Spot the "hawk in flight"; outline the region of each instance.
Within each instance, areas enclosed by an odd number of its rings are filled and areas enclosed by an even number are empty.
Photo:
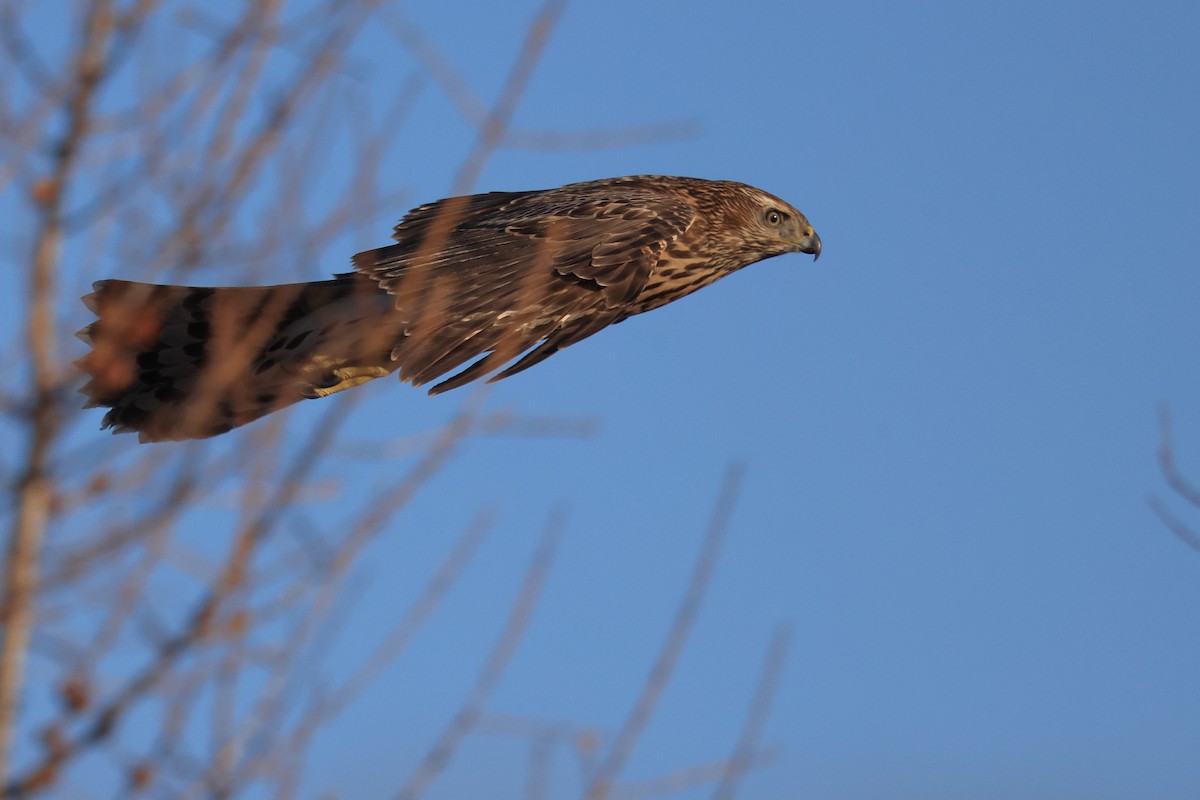
[[[451,390],[507,365],[490,380],[511,376],[610,325],[673,301],[759,260],[792,251],[820,256],[821,241],[803,214],[779,198],[742,183],[678,177],[636,176],[572,184],[543,191],[498,192],[445,199],[411,210],[394,229],[394,244],[355,255],[352,271],[325,281],[262,287],[183,287],[103,279],[83,301],[98,319],[77,334],[93,348],[79,363],[90,379],[83,389],[89,407],[108,406],[103,427],[138,432],[141,442],[201,438],[219,434],[306,398],[323,397],[398,370],[400,379],[418,386],[441,378],[429,393]]]

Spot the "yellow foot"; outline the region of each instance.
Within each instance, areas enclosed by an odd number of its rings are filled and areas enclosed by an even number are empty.
[[[325,381],[336,378],[337,382],[330,385],[318,385],[310,387],[308,391],[311,397],[325,397],[389,374],[389,370],[383,367],[373,366],[362,366],[360,367],[346,367],[336,368],[327,373]]]

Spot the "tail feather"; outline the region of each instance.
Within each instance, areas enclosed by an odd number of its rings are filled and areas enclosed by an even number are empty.
[[[108,406],[103,425],[116,431],[137,431],[142,441],[204,438],[222,433],[306,398],[323,396],[388,373],[396,367],[389,356],[398,326],[392,300],[372,281],[349,275],[328,281],[265,287],[217,288],[155,285],[115,280],[99,281],[82,301],[98,318],[75,334],[93,349],[76,363],[90,378],[80,391],[87,396],[86,407]]]

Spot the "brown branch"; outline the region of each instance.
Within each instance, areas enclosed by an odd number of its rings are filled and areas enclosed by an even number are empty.
[[[1159,456],[1160,465],[1164,476],[1172,489],[1190,504],[1200,509],[1200,488],[1192,484],[1183,477],[1178,470],[1174,455],[1173,442],[1171,431],[1169,411],[1165,406],[1160,411],[1160,419],[1161,441]]]
[[[375,649],[341,685],[324,694],[301,718],[291,735],[284,744],[289,761],[303,763],[302,755],[319,729],[337,716],[365,690],[381,674],[385,667],[400,657],[416,634],[431,617],[477,551],[492,526],[492,514],[486,513],[477,516],[462,534],[412,605]],[[285,774],[277,795],[283,797],[295,796],[301,769],[292,769]]]
[[[539,736],[533,738],[530,743],[529,761],[525,794],[525,800],[544,800],[549,797],[551,781],[551,769],[553,761],[553,750],[555,742],[553,736]]]
[[[1147,502],[1151,509],[1165,526],[1185,544],[1200,553],[1200,536],[1187,524],[1169,510],[1163,501],[1154,496],[1147,497]]]
[[[333,692],[325,705],[324,714],[326,718],[339,713],[382,673],[383,669],[402,654],[417,632],[432,615],[480,546],[493,524],[494,513],[486,513],[476,518],[456,543],[454,547],[434,574],[418,599],[350,678]]]
[[[245,716],[248,722],[235,732],[219,735],[210,775],[198,775],[193,783],[204,779],[209,786],[228,787],[243,786],[252,777],[263,774],[271,765],[288,763],[283,759],[306,747],[317,726],[327,721],[365,685],[346,684],[327,702],[320,703],[297,724],[296,733],[290,738],[279,733],[282,717],[288,711],[282,702],[295,695],[284,693],[302,661],[297,655],[310,640],[310,632],[325,617],[334,598],[335,582],[327,581],[282,650],[291,656],[288,664],[281,661],[261,700]],[[334,576],[346,569],[364,545],[437,472],[462,441],[474,431],[476,409],[469,403],[452,422],[446,425],[402,478],[369,498],[358,521],[348,525],[324,570]],[[396,631],[352,681],[369,681],[375,670],[382,666],[377,660],[395,658],[417,628],[426,621],[443,594],[478,545],[487,526],[476,525],[456,547],[444,568],[435,575],[426,593]],[[303,593],[312,589],[312,582],[301,575],[294,590],[287,593],[275,603],[291,609],[299,605]],[[301,770],[278,770],[281,796],[290,796]],[[272,501],[262,505],[272,524],[287,503]],[[241,613],[261,621],[271,615],[260,610]],[[294,475],[284,486],[300,486],[302,475]],[[249,529],[256,529],[265,521],[262,517],[249,524]],[[327,652],[329,646],[315,647],[314,652]],[[241,584],[250,584],[250,576],[242,576]]]
[[[733,800],[740,780],[754,765],[762,734],[784,666],[791,639],[791,630],[782,624],[774,632],[764,660],[754,695],[733,753],[727,762],[718,786],[712,800]]]
[[[557,512],[549,520],[509,615],[506,625],[462,706],[443,731],[411,777],[396,795],[398,800],[413,800],[420,796],[450,761],[462,740],[476,725],[488,700],[522,639],[540,597],[564,523],[563,515]]]
[[[452,194],[463,194],[474,186],[495,149],[501,144],[517,106],[531,78],[546,44],[566,5],[566,0],[546,0],[528,29],[525,40],[497,101],[479,126],[476,143],[463,162],[453,184]]]
[[[698,135],[700,126],[696,120],[672,121],[592,130],[572,131],[521,129],[506,125],[506,130],[495,144],[510,149],[552,152],[594,150],[691,139]],[[413,21],[398,9],[391,9],[383,18],[400,42],[431,76],[465,122],[479,131],[487,128],[488,110],[465,76],[454,64],[421,30]]]
[[[1200,510],[1200,489],[1185,478],[1179,471],[1174,455],[1173,439],[1168,408],[1164,405],[1160,409],[1160,438],[1159,461],[1161,471],[1170,488],[1186,502]],[[1183,543],[1195,550],[1200,551],[1200,536],[1197,532],[1169,510],[1164,502],[1155,496],[1150,496],[1147,501],[1151,508],[1167,528],[1173,532]]]
[[[137,565],[118,585],[116,602],[112,603],[91,642],[78,660],[75,670],[81,672],[98,663],[101,657],[114,645],[121,630],[127,621],[132,618],[137,603],[143,599],[143,592],[153,569],[161,561],[167,538],[167,525],[161,524],[144,530],[144,551]]]
[[[365,19],[366,12],[383,0],[359,0],[353,4],[338,0],[329,4],[332,21],[318,43],[301,60],[302,66],[285,91],[271,106],[264,120],[236,153],[229,154],[225,160],[231,164],[230,169],[220,171],[220,180],[206,182],[183,203],[178,224],[172,235],[163,242],[163,250],[156,256],[160,264],[186,270],[201,263],[208,242],[225,230],[238,207],[237,201],[246,195],[266,158],[279,144],[295,114],[320,81],[333,73],[347,50],[347,43]],[[349,17],[346,8],[358,8],[360,13]]]
[[[165,679],[181,657],[190,652],[209,635],[222,602],[241,586],[248,569],[249,560],[259,546],[269,535],[280,519],[279,509],[289,505],[304,483],[305,478],[334,440],[345,415],[341,413],[349,400],[343,400],[331,408],[287,470],[266,509],[247,524],[235,539],[224,569],[214,580],[205,596],[197,603],[181,631],[160,644],[149,663],[128,680],[96,711],[91,722],[54,752],[49,753],[22,776],[4,785],[5,796],[19,796],[46,783],[45,774],[53,775],[60,765],[70,758],[106,740],[134,705]]]
[[[76,550],[69,552],[52,564],[43,584],[45,591],[60,590],[70,587],[88,571],[123,552],[125,547],[140,540],[143,536],[164,530],[172,524],[178,516],[180,508],[184,507],[203,484],[197,474],[197,461],[186,460],[181,463],[179,472],[162,494],[162,498],[144,513],[127,522],[117,524],[85,542]],[[158,453],[153,453],[144,462],[158,467]],[[124,492],[135,491],[132,487],[120,487]],[[146,476],[136,475],[143,480]]]
[[[736,463],[727,470],[714,512],[697,561],[673,623],[638,697],[604,760],[592,778],[585,795],[590,800],[601,800],[608,797],[669,682],[696,620],[717,563],[721,545],[726,534],[739,492],[744,469]]]
[[[529,743],[529,762],[527,771],[526,800],[535,800],[549,795],[550,776],[555,747],[562,746],[574,750],[579,759],[580,774],[586,776],[594,769],[592,757],[598,750],[603,737],[601,732],[594,727],[571,721],[489,712],[482,716],[475,727],[477,732],[490,735],[523,739]]]
[[[731,766],[731,760],[727,759],[718,761],[681,768],[664,775],[648,779],[626,783],[614,788],[611,794],[612,800],[641,800],[645,798],[674,795],[691,788],[713,783],[718,780]],[[745,770],[762,768],[776,762],[779,754],[774,748],[767,748],[750,754],[748,762],[744,766]]]
[[[487,115],[485,104],[471,88],[466,78],[444,54],[429,40],[415,23],[402,11],[401,7],[395,6],[383,15],[383,20],[401,43],[435,81],[463,118],[469,125],[477,129],[481,128]]]
[[[42,60],[37,51],[20,29],[18,20],[15,15],[16,3],[4,3],[0,8],[0,44],[13,64],[22,70],[22,75],[31,87],[41,94],[53,94],[56,83],[49,68]]]
[[[62,206],[77,158],[87,136],[95,94],[106,73],[109,44],[114,20],[111,0],[97,0],[89,8],[84,25],[82,40],[74,70],[73,87],[66,106],[66,130],[55,148],[51,176],[46,179],[31,268],[31,302],[26,328],[27,345],[32,364],[32,398],[29,416],[31,436],[17,493],[17,516],[10,536],[3,607],[3,642],[0,646],[0,787],[8,782],[10,751],[29,640],[33,628],[42,542],[49,517],[53,491],[48,469],[49,455],[59,428],[55,318],[55,280],[63,236]]]

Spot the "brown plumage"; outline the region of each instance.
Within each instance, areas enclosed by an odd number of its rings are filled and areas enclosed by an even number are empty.
[[[355,255],[352,271],[327,281],[263,287],[211,288],[154,285],[116,280],[99,281],[83,300],[99,318],[78,334],[93,348],[79,363],[91,379],[82,390],[91,406],[109,406],[103,425],[119,431],[137,431],[142,441],[200,438],[219,434],[300,400],[324,396],[398,370],[400,379],[420,386],[475,361],[430,389],[433,394],[460,386],[516,360],[490,379],[505,378],[608,326],[691,293],[744,266],[786,252],[820,253],[821,241],[802,214],[780,199],[741,183],[661,176],[637,176],[573,184],[545,191],[501,192],[446,199],[414,209],[394,228],[395,244]]]

